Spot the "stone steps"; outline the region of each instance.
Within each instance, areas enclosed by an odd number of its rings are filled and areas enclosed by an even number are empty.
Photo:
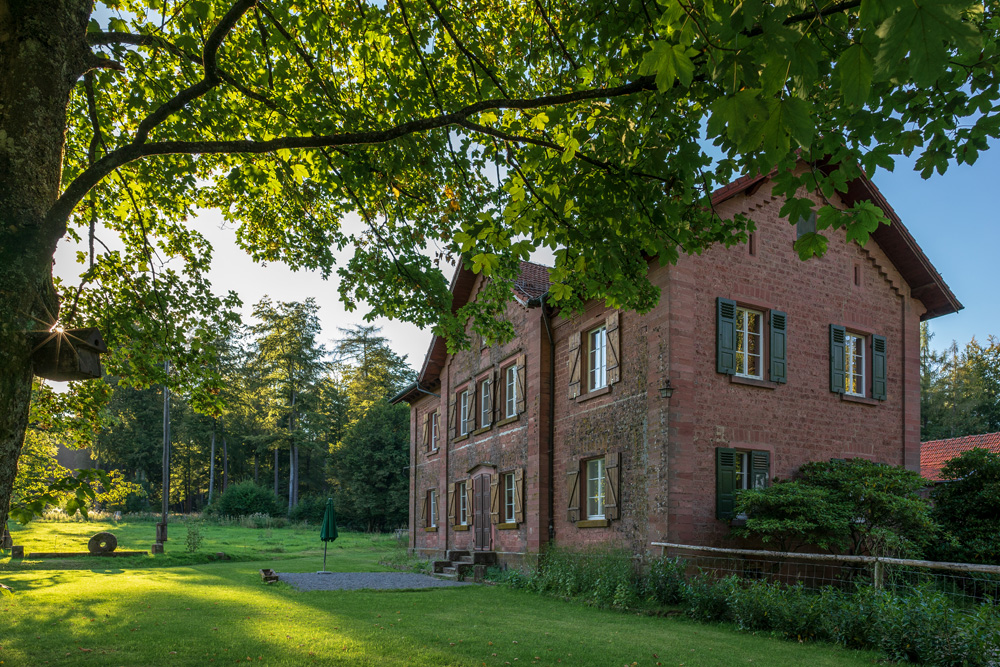
[[[474,552],[451,550],[446,553],[448,560],[433,561],[433,575],[438,578],[454,580],[462,580],[471,575],[482,576],[485,572],[486,566],[496,564],[496,554],[492,552]]]

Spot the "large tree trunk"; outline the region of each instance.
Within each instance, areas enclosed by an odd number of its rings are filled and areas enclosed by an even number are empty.
[[[46,220],[46,215],[59,193],[67,107],[72,87],[93,60],[84,38],[92,3],[84,0],[0,0],[0,211],[0,527],[6,524],[14,479],[27,423],[32,378],[31,349],[27,332],[51,328],[58,310],[58,299],[51,288],[51,264],[55,247],[65,230],[65,221]]]

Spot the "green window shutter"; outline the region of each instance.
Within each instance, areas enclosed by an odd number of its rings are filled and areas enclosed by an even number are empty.
[[[736,371],[736,323],[735,318],[736,302],[719,297],[717,301],[717,372],[733,375]]]
[[[770,381],[780,383],[787,383],[787,314],[781,311],[770,311]]]
[[[736,466],[735,462],[736,450],[729,448],[716,448],[717,494],[717,518],[721,520],[730,520],[734,514],[736,483]]]
[[[770,452],[766,451],[759,450],[751,452],[750,473],[751,473],[750,482],[750,488],[755,489],[763,489],[769,485],[770,475]]]
[[[845,390],[845,358],[846,354],[845,341],[845,336],[846,332],[843,326],[830,324],[830,390],[833,392],[843,394]]]
[[[887,399],[887,376],[886,353],[886,337],[873,334],[872,339],[872,397],[883,401]]]

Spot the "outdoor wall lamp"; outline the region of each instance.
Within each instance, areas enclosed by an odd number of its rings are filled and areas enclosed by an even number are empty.
[[[659,386],[659,393],[662,398],[670,398],[673,393],[675,388],[673,387],[669,378],[663,378]]]

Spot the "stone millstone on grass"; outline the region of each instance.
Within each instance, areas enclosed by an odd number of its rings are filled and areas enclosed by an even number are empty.
[[[114,552],[117,547],[117,540],[116,536],[108,532],[101,532],[91,537],[88,543],[88,549],[91,554],[105,554]]]

